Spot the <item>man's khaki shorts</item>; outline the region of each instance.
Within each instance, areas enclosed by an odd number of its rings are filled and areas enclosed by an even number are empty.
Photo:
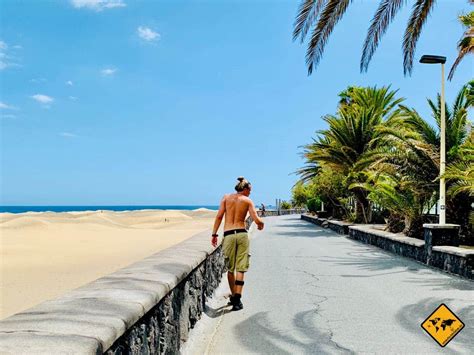
[[[249,240],[248,235],[245,231],[241,233],[226,235],[223,240],[223,251],[225,259],[225,265],[228,271],[233,273],[235,269],[238,272],[246,272],[249,267]]]

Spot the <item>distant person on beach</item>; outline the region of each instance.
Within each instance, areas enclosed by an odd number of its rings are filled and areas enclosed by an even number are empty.
[[[248,212],[260,231],[264,228],[264,223],[258,216],[252,200],[248,197],[251,192],[251,184],[243,177],[239,177],[235,189],[237,193],[225,195],[222,199],[220,205],[215,221],[212,236],[212,246],[217,247],[218,236],[217,232],[225,214],[223,250],[229,285],[231,293],[229,305],[233,306],[232,310],[241,310],[243,306],[241,299],[244,282],[244,273],[249,269],[249,240],[247,231],[245,228],[245,220]],[[236,276],[233,272],[236,271]]]
[[[261,216],[264,217],[265,215],[265,210],[266,212],[265,206],[262,202],[261,207],[261,212],[262,210]]]

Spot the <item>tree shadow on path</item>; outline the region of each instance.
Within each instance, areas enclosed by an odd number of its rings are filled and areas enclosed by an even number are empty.
[[[246,348],[251,352],[267,354],[323,354],[346,353],[353,353],[352,351],[341,346],[332,340],[332,332],[329,330],[321,330],[314,326],[313,321],[315,314],[314,310],[300,312],[296,314],[292,321],[295,327],[293,331],[298,332],[298,337],[294,336],[287,330],[279,328],[269,320],[268,312],[260,312],[256,314],[236,325],[237,337],[242,344]]]

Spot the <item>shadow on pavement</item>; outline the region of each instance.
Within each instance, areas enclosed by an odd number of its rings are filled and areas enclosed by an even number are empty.
[[[313,230],[320,229],[324,229],[311,223],[299,223],[299,221],[296,221],[292,223],[280,223],[276,224],[276,226],[286,228],[302,227],[306,228],[310,228]],[[288,220],[284,221],[287,222]]]
[[[277,229],[272,230],[272,235],[279,235],[289,237],[298,237],[313,238],[315,237],[324,238],[340,237],[342,236],[336,233],[331,230],[324,229],[309,223],[308,224],[296,223],[286,223],[284,224],[276,224]]]
[[[268,317],[268,312],[260,312],[240,323],[236,327],[237,333],[237,337],[242,344],[251,352],[266,354],[323,354],[346,353],[353,353],[348,349],[344,348],[332,340],[332,333],[327,331],[323,332],[316,328],[312,321],[315,316],[315,310],[310,310],[297,313],[293,319],[293,323],[300,335],[296,337],[272,324]]]
[[[209,307],[206,303],[204,310],[204,312],[208,317],[213,318],[217,318],[227,313],[231,312],[231,306],[226,305],[219,307],[215,309],[211,307]]]
[[[440,272],[439,271],[440,275],[436,277],[423,277],[422,279],[418,278],[408,278],[405,282],[431,287],[435,290],[449,290],[474,291],[474,282],[467,279],[463,279],[456,275],[452,275],[445,273]],[[439,270],[433,269],[435,271]],[[474,300],[474,293],[473,298]]]
[[[350,266],[354,266],[362,270],[371,271],[385,271],[402,267],[407,269],[398,272],[411,272],[415,273],[427,268],[420,264],[419,264],[412,260],[408,259],[380,250],[367,249],[361,250],[358,248],[347,253],[346,256],[331,256],[321,257],[319,260],[323,262],[332,263],[337,265]],[[377,276],[377,274],[373,275],[367,275],[367,277]]]

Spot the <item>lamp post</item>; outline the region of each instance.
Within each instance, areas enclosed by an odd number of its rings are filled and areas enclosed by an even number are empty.
[[[440,183],[439,192],[440,196],[439,201],[440,206],[439,217],[439,225],[446,225],[446,208],[445,203],[446,191],[445,178],[444,178],[446,162],[446,131],[445,108],[445,84],[444,65],[446,61],[446,57],[442,56],[432,55],[423,55],[420,60],[420,63],[427,64],[441,64],[441,106],[440,129]]]

